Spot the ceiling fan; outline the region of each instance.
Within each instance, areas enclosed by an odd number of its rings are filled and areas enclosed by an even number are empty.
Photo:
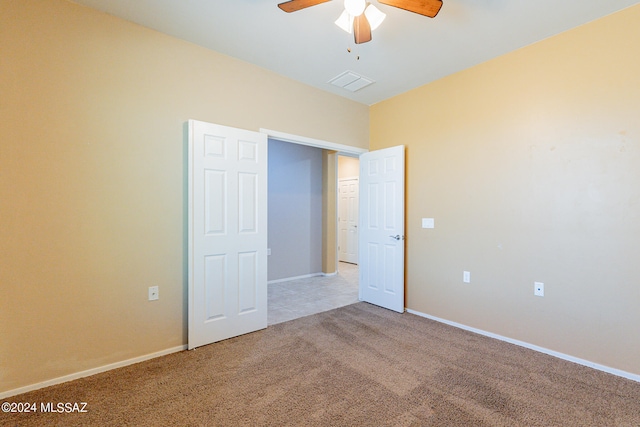
[[[345,0],[345,9],[342,14],[335,23],[340,27],[349,33],[353,32],[356,44],[364,43],[372,40],[371,31],[379,26],[386,16],[386,15],[374,6],[365,0]],[[391,6],[426,16],[432,18],[436,16],[443,4],[442,0],[378,0],[379,3]],[[278,4],[279,8],[288,13],[296,11],[330,1],[331,0],[290,0],[285,2]]]

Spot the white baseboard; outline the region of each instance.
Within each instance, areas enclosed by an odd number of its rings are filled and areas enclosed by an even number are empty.
[[[267,282],[268,285],[271,284],[279,283],[284,282],[309,278],[321,276],[325,276],[325,273],[321,272],[317,272],[319,273],[313,273],[304,275],[285,278],[272,280]]]
[[[551,350],[532,344],[510,338],[447,320],[406,308],[406,312],[422,317],[492,338],[513,344],[549,355],[608,373],[635,381],[640,383],[640,375],[635,374],[582,359]],[[14,389],[3,392],[0,392],[0,399],[4,399],[31,391],[108,371],[114,369],[130,365],[181,351],[188,349],[186,345],[182,345],[130,359],[94,368],[45,381]],[[310,277],[326,274],[320,273]],[[326,275],[334,275],[334,273]]]
[[[640,375],[631,373],[582,359],[532,344],[510,338],[461,324],[433,316],[410,309],[406,309],[407,312],[413,314],[465,330],[496,339],[513,344],[555,357],[578,364],[638,382],[640,382]]]
[[[86,377],[114,369],[130,365],[151,359],[186,350],[187,346],[183,345],[148,354],[130,359],[90,369],[41,382],[11,390],[0,392],[0,399],[3,399],[31,391],[50,386],[59,384],[81,378]]]

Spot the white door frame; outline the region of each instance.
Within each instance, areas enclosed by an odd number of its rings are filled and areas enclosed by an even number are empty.
[[[325,141],[301,136],[277,131],[261,128],[260,128],[259,132],[264,133],[270,138],[286,142],[310,146],[318,148],[330,150],[338,152],[338,155],[345,155],[353,157],[359,157],[360,154],[368,152],[368,149]]]
[[[276,139],[280,141],[319,148],[338,152],[337,155],[343,155],[358,158],[360,155],[369,151],[368,149],[325,141],[287,133],[268,129],[260,128],[259,132],[266,134],[268,138]],[[336,237],[335,258],[335,264],[338,265],[339,261],[338,256],[339,256],[337,246],[338,240]],[[335,171],[336,186],[338,182],[338,169],[336,166]],[[335,223],[336,231],[338,228],[337,213],[336,212]],[[338,195],[336,190],[336,199],[335,201],[336,207],[338,202]]]

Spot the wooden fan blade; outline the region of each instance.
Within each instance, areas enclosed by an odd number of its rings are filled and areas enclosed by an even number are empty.
[[[388,5],[419,14],[432,18],[436,16],[443,4],[442,0],[377,0],[382,4]]]
[[[354,33],[355,43],[359,44],[371,41],[372,37],[371,32],[371,27],[363,12],[362,14],[354,18],[354,23],[353,21],[354,29]]]
[[[320,4],[331,0],[291,0],[286,2],[278,4],[278,7],[285,12],[289,13]]]

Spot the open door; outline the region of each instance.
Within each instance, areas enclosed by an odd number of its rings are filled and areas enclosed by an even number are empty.
[[[189,210],[188,214],[189,254],[188,349],[193,348],[267,327],[267,135],[259,133],[191,120],[189,124]]]
[[[361,300],[398,312],[404,312],[404,202],[405,166],[404,145],[370,152],[360,155],[360,200],[359,255],[360,277],[359,291]]]

